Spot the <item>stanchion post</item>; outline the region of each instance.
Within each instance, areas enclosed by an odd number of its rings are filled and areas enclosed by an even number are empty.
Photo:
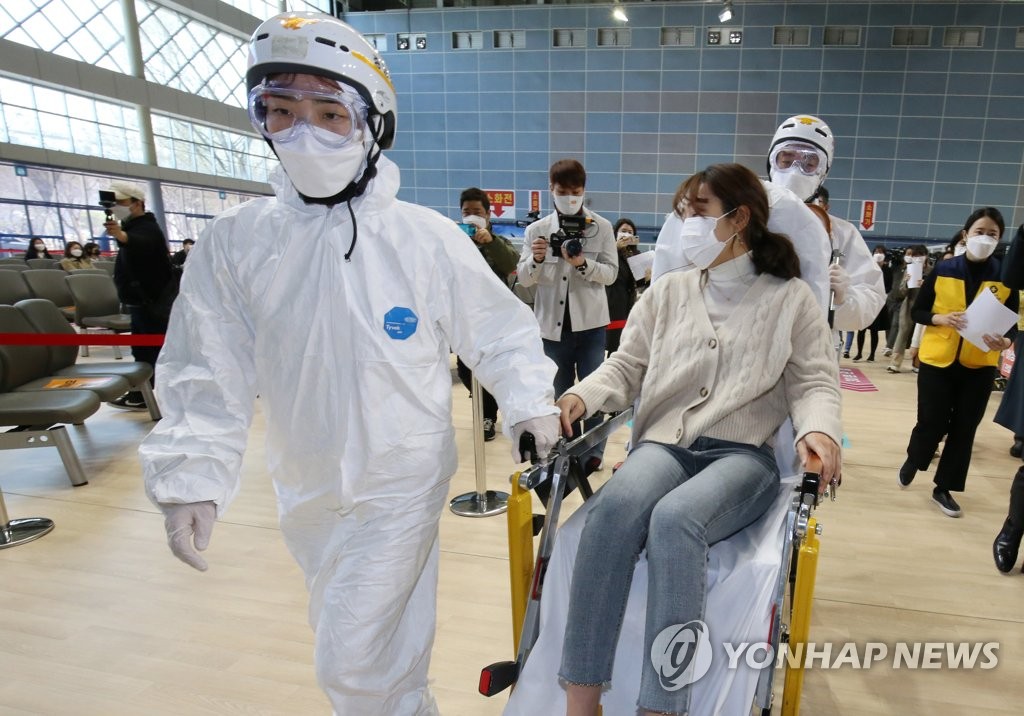
[[[469,517],[484,517],[504,513],[507,509],[508,493],[489,490],[486,487],[486,472],[483,427],[482,398],[482,389],[474,375],[472,381],[472,406],[475,474],[477,491],[460,495],[451,500],[450,509],[457,515]]]

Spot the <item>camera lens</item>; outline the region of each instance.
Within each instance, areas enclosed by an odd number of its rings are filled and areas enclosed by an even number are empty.
[[[566,254],[570,257],[574,258],[582,254],[583,249],[581,241],[575,238],[573,238],[566,241],[564,245]]]

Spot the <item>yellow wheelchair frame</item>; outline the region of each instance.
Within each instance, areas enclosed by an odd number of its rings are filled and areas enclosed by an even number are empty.
[[[513,637],[516,660],[495,663],[482,669],[478,690],[484,696],[492,696],[514,685],[537,638],[539,627],[539,607],[547,565],[552,551],[564,487],[568,480],[575,478],[586,498],[590,492],[582,477],[578,457],[627,422],[633,415],[628,409],[570,443],[559,442],[550,461],[512,475],[507,517]],[[803,682],[803,660],[809,633],[821,529],[812,513],[819,503],[820,461],[808,466],[787,513],[782,552],[782,566],[774,592],[769,640],[776,654],[784,642],[788,649],[780,716],[798,716]],[[768,667],[761,671],[751,710],[757,716],[772,716],[774,701],[774,668]],[[530,491],[549,479],[551,483],[546,515],[534,515]],[[541,536],[536,561],[534,557],[534,536]],[[835,499],[835,485],[831,497]]]

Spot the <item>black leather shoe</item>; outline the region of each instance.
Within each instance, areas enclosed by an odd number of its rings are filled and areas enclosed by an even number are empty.
[[[1024,441],[1015,438],[1013,445],[1009,450],[1010,455],[1015,458],[1021,458],[1024,453]]]
[[[917,471],[908,459],[899,470],[898,479],[901,489],[906,489],[911,484],[915,477]]]
[[[950,517],[957,518],[961,516],[961,509],[958,503],[954,499],[948,490],[943,490],[936,487],[933,493],[932,498],[942,512]]]
[[[1019,548],[1024,531],[1013,527],[1008,518],[993,543],[993,554],[995,563],[998,570],[1003,573],[1009,573],[1013,568],[1017,560]]]

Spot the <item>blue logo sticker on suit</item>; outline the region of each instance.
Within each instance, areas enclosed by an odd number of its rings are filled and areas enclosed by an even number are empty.
[[[414,312],[408,308],[395,306],[384,315],[384,330],[390,338],[397,340],[404,340],[412,336],[416,331],[418,323],[418,318]]]

